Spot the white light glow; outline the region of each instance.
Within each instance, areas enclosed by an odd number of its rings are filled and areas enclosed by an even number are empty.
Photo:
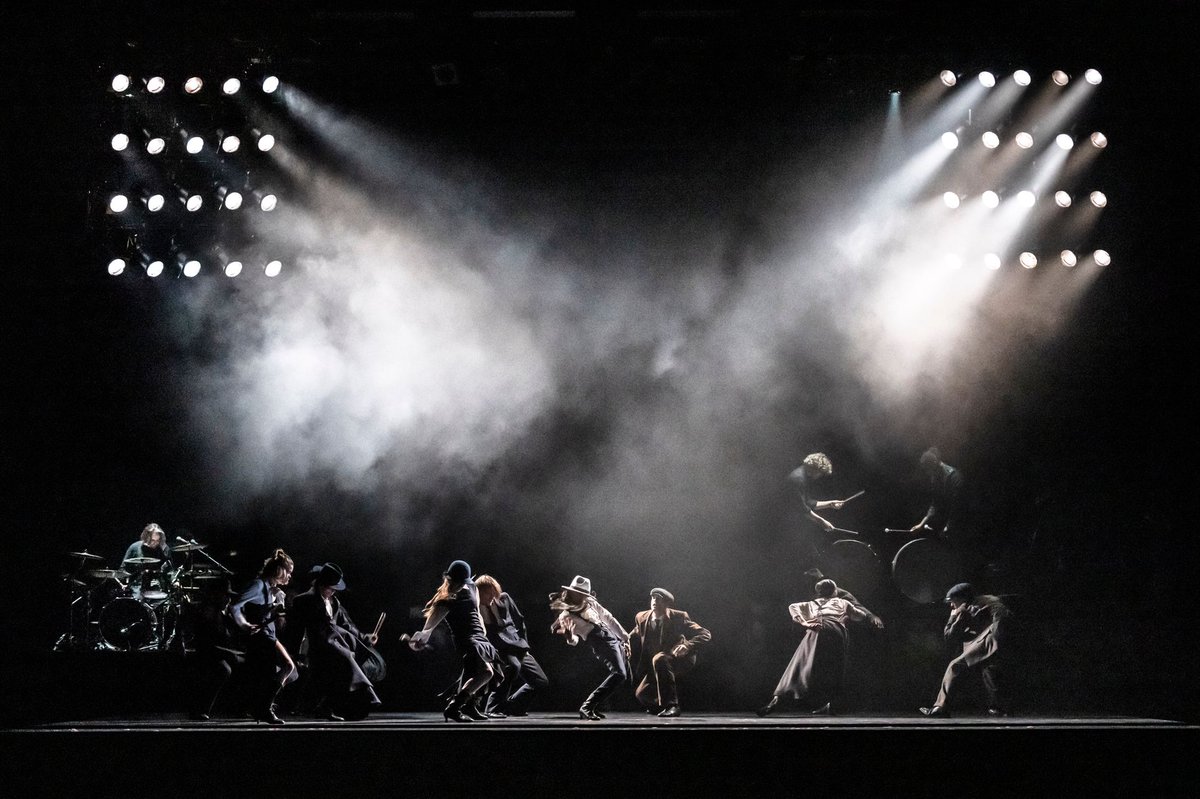
[[[263,92],[268,94],[273,93],[278,89],[280,84],[279,79],[275,76],[267,76],[262,83],[262,88]]]
[[[1111,262],[1111,257],[1109,253],[1102,249],[1096,249],[1093,254],[1093,258],[1098,265],[1103,266],[1108,266]]]
[[[197,76],[192,76],[187,79],[184,84],[184,91],[188,94],[195,94],[202,90],[203,86],[203,80]]]
[[[1074,139],[1069,135],[1065,133],[1061,133],[1056,136],[1055,142],[1058,147],[1063,150],[1069,150],[1073,148],[1074,144]]]
[[[1000,140],[999,135],[992,131],[987,131],[982,134],[981,140],[984,146],[989,149],[994,149],[999,146]]]
[[[275,137],[270,134],[263,134],[258,140],[257,145],[259,150],[263,152],[267,152],[271,150],[275,144]]]
[[[1018,193],[1017,198],[1018,203],[1023,207],[1028,208],[1033,208],[1037,200],[1034,192],[1027,190],[1023,190]]]
[[[268,194],[264,196],[260,202],[260,207],[262,211],[271,212],[277,207],[277,199],[275,195],[271,194]]]
[[[978,79],[981,84],[986,88],[991,88],[995,86],[996,82],[995,76],[990,71],[984,71],[979,74]]]
[[[146,267],[146,275],[153,278],[161,275],[164,269],[164,262],[160,260],[152,260]]]
[[[1022,131],[1016,135],[1015,140],[1017,146],[1023,149],[1030,149],[1033,145],[1033,136],[1027,132]]]
[[[201,152],[203,148],[203,139],[198,136],[191,136],[186,143],[186,151],[190,154],[197,154]]]
[[[989,253],[984,256],[983,261],[984,264],[988,269],[997,270],[1001,267],[1001,260],[998,254],[993,253]]]
[[[1104,208],[1107,204],[1107,200],[1106,195],[1102,192],[1097,190],[1090,193],[1089,198],[1093,205],[1098,208]]]
[[[1059,207],[1066,208],[1070,207],[1072,203],[1071,195],[1068,192],[1061,190],[1055,192],[1054,198],[1056,203]]]
[[[1069,80],[1069,76],[1063,70],[1054,70],[1051,76],[1052,81],[1059,86],[1064,86],[1068,84]]]
[[[241,207],[243,200],[241,193],[235,191],[231,191],[224,197],[224,207],[229,210],[236,210]]]
[[[131,81],[130,77],[125,74],[116,74],[111,81],[111,87],[114,92],[121,93],[125,92],[129,88]]]
[[[128,147],[130,139],[128,135],[124,133],[118,133],[111,138],[111,146],[114,151],[123,151]]]
[[[147,209],[151,212],[158,212],[165,206],[165,197],[161,194],[151,194],[146,200]]]
[[[235,260],[225,264],[224,271],[225,275],[229,277],[235,277],[241,273],[243,266],[242,262]]]
[[[281,261],[277,260],[272,260],[267,263],[264,270],[266,277],[274,277],[280,274],[282,267]]]
[[[955,209],[960,206],[960,199],[959,195],[953,192],[945,192],[943,195],[943,202],[948,208]]]
[[[162,92],[165,87],[166,83],[164,78],[160,76],[151,76],[146,83],[146,88],[149,93],[156,94]]]
[[[203,200],[201,196],[197,194],[194,194],[187,197],[185,204],[186,209],[190,212],[196,212],[203,206]]]
[[[222,88],[223,93],[227,95],[233,95],[237,93],[241,87],[241,83],[239,79],[232,76],[223,83]]]
[[[957,148],[959,143],[958,136],[953,132],[949,132],[942,133],[941,142],[946,149],[953,150]]]
[[[1063,249],[1060,254],[1060,260],[1063,265],[1067,267],[1074,267],[1077,263],[1077,257],[1074,252],[1068,249]]]
[[[197,276],[201,270],[201,265],[199,261],[195,260],[189,260],[184,264],[183,271],[184,276],[191,278]]]
[[[108,263],[107,268],[108,274],[115,276],[122,274],[124,272],[126,265],[126,260],[119,258],[114,258]]]
[[[109,210],[115,213],[123,213],[128,207],[128,198],[123,194],[115,194],[110,199],[108,205]]]
[[[1090,84],[1097,85],[1101,83],[1102,79],[1101,73],[1095,69],[1087,69],[1084,75],[1085,80]]]
[[[1031,252],[1025,251],[1020,254],[1019,261],[1022,267],[1029,269],[1036,267],[1038,262],[1036,256]]]
[[[940,73],[939,78],[943,84],[948,87],[952,87],[956,85],[957,79],[955,73],[949,70],[944,70]]]
[[[1029,86],[1031,83],[1031,76],[1029,72],[1023,69],[1018,69],[1013,74],[1013,78],[1016,83],[1021,86]]]
[[[152,137],[147,141],[146,148],[147,152],[152,155],[156,155],[162,153],[165,148],[165,140],[161,137]]]
[[[986,208],[993,209],[998,207],[1000,201],[999,196],[994,190],[987,190],[982,193],[981,198],[982,203]]]
[[[221,143],[221,148],[223,152],[229,153],[233,153],[237,151],[240,145],[240,139],[235,135],[231,135],[224,138]]]
[[[1097,131],[1091,134],[1090,139],[1092,145],[1098,149],[1102,149],[1106,147],[1108,142],[1107,137],[1102,133]]]

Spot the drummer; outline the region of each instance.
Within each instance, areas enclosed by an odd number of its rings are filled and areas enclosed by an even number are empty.
[[[810,454],[804,458],[802,465],[789,474],[789,478],[795,482],[808,517],[826,531],[835,530],[835,525],[816,512],[828,509],[840,510],[844,504],[844,500],[816,500],[813,496],[813,485],[816,481],[827,478],[832,475],[833,465],[826,454],[818,452]]]
[[[960,470],[943,462],[939,450],[933,446],[920,455],[919,466],[929,480],[931,503],[923,518],[908,530],[914,535],[930,529],[939,538],[945,541],[954,542],[961,538],[962,514],[964,494],[964,480]]]
[[[165,573],[171,569],[171,550],[166,544],[166,537],[163,528],[156,523],[149,523],[142,530],[138,540],[129,545],[125,552],[121,566],[130,572],[139,572],[146,575],[156,575],[162,589],[165,590]],[[155,559],[157,564],[151,563],[144,559]],[[139,588],[146,588],[146,579]]]

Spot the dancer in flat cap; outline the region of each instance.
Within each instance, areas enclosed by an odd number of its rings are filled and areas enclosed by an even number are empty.
[[[629,635],[612,614],[599,603],[591,587],[590,579],[577,575],[561,592],[550,595],[550,608],[560,613],[550,628],[552,633],[565,635],[568,645],[575,646],[585,640],[596,659],[610,672],[584,701],[578,711],[581,719],[598,720],[606,718],[601,709],[602,704],[629,676],[628,655]]]
[[[1003,677],[1003,669],[1009,635],[1012,613],[999,597],[991,595],[975,595],[974,588],[968,583],[959,583],[950,589],[944,601],[952,608],[943,633],[947,641],[963,640],[962,652],[948,664],[937,696],[932,706],[919,708],[922,714],[931,717],[945,717],[950,715],[950,703],[961,680],[970,671],[977,670],[981,672],[988,702],[988,715],[997,716],[1008,715],[1008,706]]]
[[[758,710],[756,715],[766,716],[775,710],[783,697],[805,700],[817,707],[811,712],[815,715],[830,715],[843,687],[848,647],[847,623],[851,620],[868,622],[877,629],[883,629],[883,621],[859,604],[838,596],[836,583],[829,579],[820,579],[816,585],[817,599],[790,605],[789,612],[793,620],[805,628],[806,632],[775,689],[769,703]]]
[[[635,618],[635,626],[630,635],[630,657],[636,698],[647,710],[661,717],[676,717],[681,714],[676,678],[691,670],[697,662],[696,648],[711,641],[711,633],[691,619],[688,613],[674,608],[675,598],[668,590],[656,587],[650,591],[650,609],[638,613]]]
[[[434,629],[445,619],[462,662],[462,677],[459,688],[442,713],[447,721],[468,722],[488,719],[475,707],[474,695],[491,681],[495,673],[492,663],[499,661],[499,655],[487,638],[480,612],[478,589],[471,578],[471,568],[464,560],[454,560],[443,575],[443,582],[425,607],[426,622],[422,630],[412,635],[407,641],[412,649],[418,650],[426,646]]]

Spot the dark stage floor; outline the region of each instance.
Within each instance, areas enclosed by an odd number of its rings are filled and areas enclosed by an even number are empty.
[[[839,796],[1120,796],[1195,796],[1200,785],[1194,766],[1200,727],[1150,718],[1022,716],[998,719],[964,716],[935,721],[914,717],[854,715],[825,718],[797,715],[698,714],[669,720],[618,711],[602,722],[584,722],[564,712],[497,721],[452,725],[429,713],[380,713],[365,721],[339,723],[291,718],[285,726],[272,727],[234,718],[195,723],[182,716],[163,715],[55,723],[0,732],[5,787],[21,796],[86,791],[88,795],[236,796],[336,794],[438,796],[469,792],[473,795],[582,796],[678,795],[733,796],[797,795],[819,788]]]

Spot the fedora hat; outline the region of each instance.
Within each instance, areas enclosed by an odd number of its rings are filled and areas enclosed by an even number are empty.
[[[346,589],[343,577],[343,571],[338,565],[328,562],[313,567],[310,572],[313,576],[314,585],[321,586],[329,586],[338,591],[342,591]]]
[[[577,574],[572,580],[570,585],[565,585],[561,586],[564,590],[576,591],[590,595],[594,595],[591,586],[590,579]]]

